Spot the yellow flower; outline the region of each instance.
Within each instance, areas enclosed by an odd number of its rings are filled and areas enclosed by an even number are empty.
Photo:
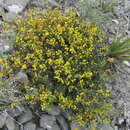
[[[45,36],[48,36],[49,34],[49,32],[45,32]]]
[[[10,107],[11,105],[11,108],[15,108],[16,107],[16,103],[14,102],[15,103],[11,103]]]
[[[86,72],[82,74],[81,77],[82,78],[91,78],[93,74],[92,72]]]
[[[4,62],[3,61],[2,57],[1,59],[0,57],[0,63]]]
[[[0,72],[0,77],[4,76],[2,75],[4,74]]]
[[[21,68],[22,69],[27,69],[27,68],[26,64],[23,64]]]
[[[111,63],[114,61],[114,58],[108,58],[107,61]]]

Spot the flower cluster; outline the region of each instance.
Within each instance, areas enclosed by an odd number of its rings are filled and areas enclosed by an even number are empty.
[[[81,20],[73,11],[69,10],[63,13],[57,9],[52,10],[54,11],[49,10],[45,11],[37,11],[29,10],[27,14],[20,19],[16,20],[15,23],[17,26],[17,31],[15,39],[14,50],[9,56],[5,63],[10,67],[10,72],[9,70],[8,76],[11,74],[15,74],[21,70],[27,73],[29,79],[29,83],[21,86],[24,95],[24,99],[31,104],[40,104],[42,110],[47,109],[50,105],[54,104],[58,106],[64,110],[69,110],[73,111],[72,116],[68,119],[76,119],[79,124],[83,125],[87,124],[93,120],[97,121],[98,117],[104,117],[106,109],[107,103],[107,99],[109,96],[109,92],[104,86],[104,80],[103,80],[107,73],[105,70],[109,69],[106,54],[107,49],[104,43],[104,39],[99,27],[89,23],[84,25]]]

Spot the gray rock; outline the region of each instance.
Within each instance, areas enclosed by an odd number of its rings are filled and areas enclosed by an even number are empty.
[[[0,53],[3,53],[4,51],[4,42],[1,38],[0,40]]]
[[[130,9],[130,1],[129,0],[125,0],[125,9],[126,11]]]
[[[7,114],[3,113],[1,113],[0,116],[0,128],[2,128],[5,124],[7,116]]]
[[[36,130],[46,130],[43,128],[37,127]]]
[[[17,14],[12,12],[9,12],[4,14],[3,19],[4,21],[9,22],[13,20],[17,19]]]
[[[29,121],[33,118],[32,112],[28,109],[27,108],[26,112],[25,112],[21,115],[18,117],[18,122],[23,124],[24,123],[28,122]]]
[[[115,27],[114,26],[110,26],[108,31],[110,32],[108,33],[115,34],[116,32]]]
[[[32,1],[30,4],[30,6],[43,9],[45,8],[43,4],[37,1]]]
[[[24,7],[23,7],[20,5],[12,5],[8,6],[8,11],[14,13],[18,14],[19,13],[23,11]]]
[[[71,130],[75,130],[77,127],[77,130],[87,130],[87,128],[82,127],[77,124],[77,123],[73,121],[73,122],[70,123],[71,129]]]
[[[20,128],[18,124],[15,124],[15,130],[20,130]]]
[[[0,0],[0,3],[3,3],[4,1],[5,0]]]
[[[66,119],[71,116],[72,116],[73,112],[72,114],[72,111],[63,111],[62,109],[62,114]]]
[[[48,0],[48,1],[52,7],[60,7],[60,5],[54,0]]]
[[[14,108],[7,111],[8,114],[12,117],[16,117],[22,114],[25,110],[23,107],[16,107],[18,108]]]
[[[60,115],[56,117],[57,120],[62,129],[63,130],[69,130],[69,126],[66,120],[63,116]]]
[[[124,119],[122,118],[118,118],[118,124],[120,125],[124,123]]]
[[[27,73],[25,73],[21,71],[20,72],[19,71],[13,79],[11,79],[11,82],[18,82],[23,83],[28,82],[28,78],[26,74]]]
[[[35,124],[31,122],[28,123],[24,125],[24,130],[36,130],[36,124]]]
[[[59,115],[61,111],[57,106],[51,106],[50,109],[46,110],[47,113],[55,116],[55,115]]]
[[[5,113],[1,113],[0,116],[0,128],[2,128],[5,124],[7,118],[7,114]]]
[[[3,7],[0,6],[0,17],[4,12],[4,11]]]
[[[7,7],[9,12],[12,12],[17,14],[23,11],[28,4],[29,4],[30,0],[5,0],[4,2],[6,6]]]
[[[56,124],[50,129],[47,130],[61,130],[59,126]]]
[[[40,127],[47,129],[51,129],[55,123],[56,122],[56,118],[53,116],[47,114],[43,114],[41,117],[40,122]]]
[[[24,130],[24,126],[22,124],[20,127],[20,130]]]
[[[110,124],[104,124],[101,129],[102,130],[113,130],[113,129]]]
[[[6,126],[8,129],[9,130],[15,130],[15,121],[13,119],[9,118],[7,118],[6,122]]]
[[[0,0],[0,6],[3,7],[4,1],[5,0]]]

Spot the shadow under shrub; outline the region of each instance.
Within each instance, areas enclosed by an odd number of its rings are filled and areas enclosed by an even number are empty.
[[[110,108],[110,104],[108,104],[109,90],[106,89],[104,85],[105,80],[107,77],[107,73],[110,72],[109,65],[107,58],[107,48],[104,41],[104,38],[100,30],[97,26],[90,24],[82,24],[81,19],[77,17],[75,13],[68,9],[65,13],[61,13],[57,8],[52,11],[50,10],[44,11],[29,10],[27,14],[20,19],[15,21],[16,28],[16,32],[15,43],[13,47],[14,51],[9,55],[7,59],[4,59],[3,66],[5,68],[3,72],[6,77],[10,78],[9,74],[10,75],[14,75],[20,71],[24,71],[28,76],[29,80],[28,84],[21,85],[20,90],[24,93],[22,95],[27,103],[32,104],[40,104],[40,108],[44,110],[48,108],[53,104],[54,104],[65,110],[69,110],[73,111],[73,115],[69,117],[70,120],[73,119],[77,121],[81,125],[88,125],[93,121],[97,122],[99,118],[105,120],[108,115],[107,110],[108,112]]]

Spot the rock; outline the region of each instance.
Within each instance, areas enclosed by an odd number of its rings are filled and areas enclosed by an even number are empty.
[[[130,1],[129,0],[125,0],[125,9],[126,11],[130,9]]]
[[[120,125],[124,123],[124,119],[123,118],[119,118],[118,121],[119,126]]]
[[[45,8],[43,4],[37,1],[32,1],[30,4],[30,6],[43,9]]]
[[[11,79],[11,82],[18,82],[23,83],[28,82],[28,78],[26,74],[27,73],[25,73],[21,71],[20,72],[19,71],[13,79]]]
[[[36,130],[46,130],[43,128],[37,127]]]
[[[130,67],[130,63],[129,62],[125,60],[126,61],[123,61],[124,64]]]
[[[56,117],[57,120],[59,124],[62,129],[63,130],[69,130],[69,126],[66,120],[63,116],[60,115]]]
[[[16,13],[17,14],[23,11],[24,8],[22,6],[18,5],[12,5],[8,6],[8,11],[12,13]]]
[[[1,115],[0,113],[0,128],[2,128],[5,124],[7,118],[7,114],[6,113],[2,113]]]
[[[27,108],[26,112],[25,112],[18,117],[18,122],[22,124],[27,122],[31,120],[33,117],[32,112],[28,109]]]
[[[59,126],[56,124],[50,129],[47,130],[61,130]]]
[[[0,15],[1,17],[4,13],[4,10],[0,5]],[[0,18],[0,20],[1,20],[1,19]]]
[[[75,129],[79,130],[87,130],[87,128],[85,129],[85,128],[80,126],[76,123],[74,121],[70,123],[71,129],[72,130],[77,130]]]
[[[113,22],[117,25],[119,25],[119,21],[115,19],[113,19],[112,22]]]
[[[111,124],[104,124],[101,129],[102,130],[113,130],[113,128],[109,125]]]
[[[46,110],[47,113],[51,115],[55,115],[53,116],[58,115],[59,115],[61,111],[57,106],[51,106],[50,109]]]
[[[29,4],[30,0],[5,0],[4,2],[9,12],[12,12],[17,14],[23,11],[28,4]]]
[[[13,20],[17,19],[17,14],[13,12],[7,12],[9,13],[5,13],[3,17],[3,20],[7,22],[9,22]]]
[[[0,4],[2,4],[4,1],[5,0],[0,0]]]
[[[15,130],[20,130],[20,128],[18,124],[15,124]]]
[[[4,51],[4,44],[3,46],[4,42],[1,38],[0,40],[0,53],[3,53]]]
[[[31,122],[28,123],[24,125],[24,130],[36,130],[36,124],[35,124]]]
[[[62,110],[62,114],[66,119],[71,116],[72,116],[73,112],[72,114],[72,111],[68,111]]]
[[[114,26],[110,26],[108,29],[108,32],[111,34],[115,34],[116,32],[115,27]]]
[[[8,114],[12,117],[13,117],[13,118],[18,116],[22,114],[25,110],[23,107],[16,107],[18,108],[14,108],[7,111]]]
[[[15,121],[13,119],[9,118],[7,118],[6,122],[6,126],[8,129],[9,130],[15,130]]]
[[[48,1],[52,7],[60,7],[60,5],[54,0],[48,0]]]
[[[41,117],[40,122],[40,127],[47,129],[51,129],[55,123],[56,122],[56,118],[53,116],[47,114],[43,114]]]

